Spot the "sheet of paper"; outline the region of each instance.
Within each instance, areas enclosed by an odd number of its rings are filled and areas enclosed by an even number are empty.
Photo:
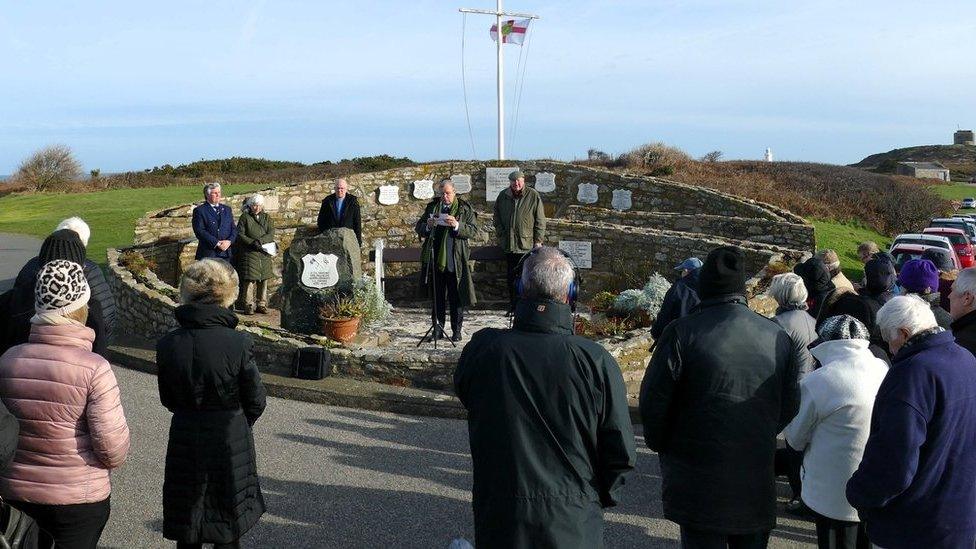
[[[272,242],[271,243],[263,244],[262,248],[266,254],[273,256],[276,256],[277,252],[277,248],[276,243]]]

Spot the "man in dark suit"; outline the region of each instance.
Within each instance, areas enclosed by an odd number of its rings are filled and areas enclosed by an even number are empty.
[[[361,227],[360,206],[356,197],[348,193],[348,185],[345,179],[338,179],[334,187],[335,192],[323,199],[317,220],[319,233],[334,228],[348,228],[354,231],[360,246],[362,246]]]
[[[236,224],[230,207],[220,203],[221,197],[221,187],[219,183],[208,183],[204,188],[204,195],[206,202],[194,208],[192,216],[192,226],[195,235],[199,241],[195,259],[210,258],[219,258],[230,262],[232,258],[232,245],[237,236]]]

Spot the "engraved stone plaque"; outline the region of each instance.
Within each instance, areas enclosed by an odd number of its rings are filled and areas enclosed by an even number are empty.
[[[578,186],[577,200],[581,203],[586,204],[592,204],[598,202],[598,185],[590,183],[583,183]]]
[[[535,190],[542,193],[546,193],[554,191],[556,189],[555,174],[550,172],[538,172],[535,177]]]
[[[462,194],[469,193],[472,189],[472,183],[471,176],[467,174],[462,174],[458,175],[452,175],[450,179],[454,185],[455,191],[458,194]]]
[[[611,204],[614,209],[620,211],[630,210],[632,206],[632,190],[617,189],[612,191],[612,200]]]
[[[432,199],[435,194],[433,187],[435,182],[431,180],[418,180],[413,182],[413,197],[418,199],[427,200]]]
[[[333,286],[338,282],[339,278],[337,267],[338,256],[334,254],[327,254],[319,253],[317,254],[310,254],[302,256],[303,266],[301,277],[301,283],[308,287],[320,289]]]
[[[379,191],[378,202],[383,205],[393,205],[399,203],[399,187],[396,185],[385,185],[379,187]]]
[[[493,202],[497,199],[498,194],[508,187],[510,183],[508,179],[509,174],[519,169],[514,167],[486,168],[486,201]]]
[[[557,247],[569,255],[578,269],[587,269],[592,268],[592,242],[588,241],[560,241]]]

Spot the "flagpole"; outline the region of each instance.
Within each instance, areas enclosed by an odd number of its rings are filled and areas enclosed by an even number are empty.
[[[496,42],[497,72],[497,118],[498,160],[505,160],[504,128],[504,103],[503,50],[504,36],[502,30],[502,0],[497,0],[496,19],[497,38]]]

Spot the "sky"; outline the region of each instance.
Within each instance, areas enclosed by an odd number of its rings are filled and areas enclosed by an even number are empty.
[[[495,52],[488,31],[494,17],[459,14],[458,8],[495,9],[494,0],[214,1],[121,2],[121,1],[0,2],[0,174],[10,174],[30,152],[54,142],[70,145],[85,168],[107,173],[237,155],[312,162],[378,154],[407,156],[417,161],[495,157]],[[769,146],[776,159],[848,164],[874,153],[911,145],[950,143],[954,129],[976,127],[976,74],[972,55],[976,24],[976,2],[969,0],[921,3],[896,0],[776,2],[744,0],[506,0],[505,10],[540,15],[530,26],[527,45],[505,45],[510,158],[582,159],[590,147],[617,154],[644,143],[664,141],[697,156],[719,149],[726,159],[758,159]],[[462,58],[471,126],[469,135],[462,84]],[[523,84],[518,102],[514,85]]]

